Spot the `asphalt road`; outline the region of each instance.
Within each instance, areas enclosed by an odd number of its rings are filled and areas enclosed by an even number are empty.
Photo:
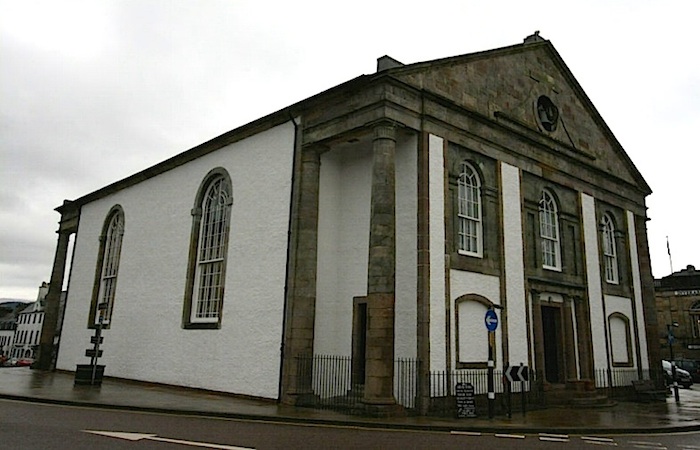
[[[655,449],[700,450],[700,433],[654,435],[582,436],[498,434],[477,434],[369,429],[350,427],[299,425],[173,415],[49,405],[6,400],[0,400],[0,448],[10,450],[95,449],[165,450],[207,448],[235,450],[256,449],[509,449],[589,449],[603,446],[627,449]]]

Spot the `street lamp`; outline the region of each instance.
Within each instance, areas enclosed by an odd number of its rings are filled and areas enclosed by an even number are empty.
[[[672,381],[673,383],[674,395],[676,403],[679,403],[679,390],[677,381],[676,376],[676,366],[674,360],[673,348],[673,344],[674,338],[672,330],[673,327],[679,327],[679,325],[676,321],[671,324],[667,324],[667,333],[670,353],[671,373]]]

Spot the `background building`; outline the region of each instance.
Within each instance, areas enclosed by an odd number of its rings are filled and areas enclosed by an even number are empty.
[[[15,331],[17,327],[18,314],[22,312],[22,310],[28,306],[30,302],[14,301],[11,301],[0,304],[0,356],[9,357],[15,338]]]
[[[17,315],[16,327],[12,345],[9,356],[12,358],[20,358],[33,359],[36,355],[36,350],[38,346],[41,334],[44,316],[44,303],[46,294],[48,293],[49,287],[47,283],[43,282],[39,289],[36,301],[30,304]]]
[[[690,359],[700,361],[700,272],[693,266],[689,264],[686,268],[659,279],[654,280],[659,331],[659,342],[663,358],[670,359],[670,348],[668,344],[668,330],[671,325],[674,338],[673,349],[675,359]],[[674,322],[679,326],[673,327]]]

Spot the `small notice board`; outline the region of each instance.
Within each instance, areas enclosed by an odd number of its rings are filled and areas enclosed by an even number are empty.
[[[476,412],[475,393],[474,386],[470,383],[456,383],[456,395],[457,417],[460,418],[470,418],[477,417]]]

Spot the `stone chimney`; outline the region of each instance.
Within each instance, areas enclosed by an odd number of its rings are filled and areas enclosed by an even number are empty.
[[[377,72],[380,72],[384,70],[391,69],[391,68],[404,66],[404,64],[393,58],[389,56],[385,55],[377,59]]]

